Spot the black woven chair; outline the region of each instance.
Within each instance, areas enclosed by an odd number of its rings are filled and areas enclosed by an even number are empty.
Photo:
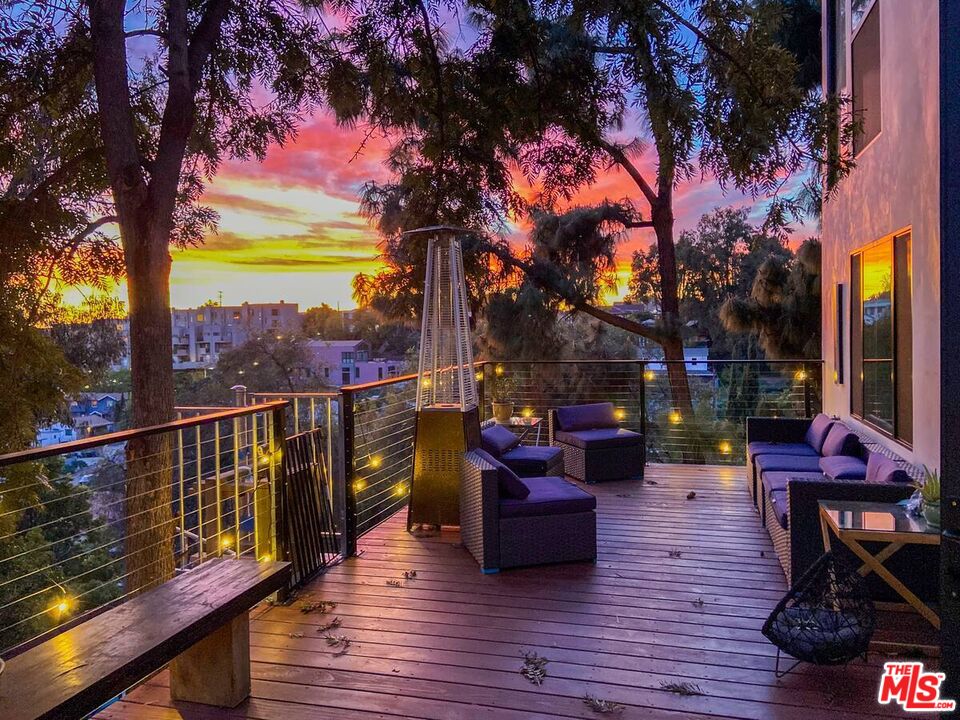
[[[797,582],[775,608],[762,627],[762,634],[777,647],[776,676],[781,678],[802,662],[824,665],[841,665],[861,656],[865,659],[876,624],[876,612],[861,575],[829,552],[821,556]],[[798,660],[785,671],[780,672],[780,656],[781,651]]]

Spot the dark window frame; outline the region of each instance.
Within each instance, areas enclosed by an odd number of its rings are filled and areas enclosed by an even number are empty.
[[[853,113],[864,112],[864,116],[876,120],[876,131],[868,137],[865,136],[867,122],[860,132],[856,133],[852,142],[853,157],[859,157],[882,133],[883,128],[882,115],[883,102],[882,93],[883,60],[882,53],[882,21],[879,0],[875,0],[866,10],[860,23],[854,27],[851,8],[849,44],[850,48],[849,81]],[[865,77],[857,73],[857,40],[869,24],[872,30],[875,23],[876,29],[876,67],[878,86],[876,96],[876,108],[858,107],[864,100],[862,91],[858,92],[858,77]]]
[[[912,325],[913,292],[912,283],[912,228],[907,227],[885,236],[851,253],[850,312],[850,411],[852,416],[877,432],[909,449],[913,448],[912,357],[913,340]],[[891,362],[892,430],[871,421],[864,411],[863,304],[863,256],[866,251],[886,243],[890,244],[891,300],[891,356],[889,360],[872,358],[869,362]],[[902,278],[898,266],[898,242],[905,239],[907,256],[906,279]],[[901,315],[902,301],[897,301],[905,295],[909,320],[905,322]],[[901,343],[903,332],[909,332],[909,341],[904,358]],[[908,283],[906,289],[910,292],[897,294],[898,287],[903,291],[903,281]],[[904,331],[902,324],[909,326]]]

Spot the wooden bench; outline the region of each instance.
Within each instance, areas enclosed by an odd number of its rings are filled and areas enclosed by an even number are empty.
[[[171,695],[173,699],[234,708],[250,694],[249,609],[287,584],[291,569],[287,562],[257,562],[251,559],[217,559],[204,564],[152,590],[81,623],[12,658],[0,678],[0,719],[10,720],[82,718],[170,662]]]

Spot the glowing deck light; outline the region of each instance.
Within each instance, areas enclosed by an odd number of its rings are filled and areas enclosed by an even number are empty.
[[[72,599],[67,596],[62,596],[54,605],[52,609],[61,617],[69,613],[72,607]]]
[[[614,414],[616,421],[623,421],[626,417],[627,414],[625,409],[621,408],[616,408]]]
[[[795,379],[798,381],[805,381],[808,377],[808,373],[804,370],[798,370],[795,374]]]
[[[233,545],[234,541],[232,536],[227,535],[222,538],[221,543],[222,548],[228,548]]]
[[[357,493],[361,492],[366,489],[367,485],[366,480],[362,478],[358,478],[354,480],[352,485],[354,492]]]
[[[672,410],[668,415],[668,419],[671,424],[680,424],[683,418],[680,412],[676,410]]]
[[[407,490],[406,483],[397,483],[393,489],[393,494],[397,497],[402,497],[407,494]]]
[[[505,371],[504,367],[501,365],[497,365],[495,368],[495,374],[499,376],[503,375]]]
[[[260,558],[260,562],[268,562],[272,561],[272,555],[268,553],[263,555]]]
[[[377,469],[381,467],[383,462],[382,457],[374,455],[370,457],[368,463],[369,467],[373,469]]]
[[[475,379],[479,382],[483,380],[484,379],[484,375],[482,371],[479,371],[475,373]]]
[[[427,388],[431,387],[431,380],[428,378],[424,378],[421,383],[422,387]]]
[[[719,443],[719,450],[721,454],[727,455],[732,452],[732,445],[728,440],[724,440]]]
[[[531,418],[533,415],[533,409],[531,408],[524,408],[521,413],[522,417],[527,418]]]
[[[645,381],[650,382],[654,381],[655,377],[655,373],[652,369],[648,369],[644,371],[643,376]]]

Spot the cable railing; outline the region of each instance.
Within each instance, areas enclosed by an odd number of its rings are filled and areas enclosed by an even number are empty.
[[[704,360],[670,362],[648,360],[497,362],[479,362],[479,373],[482,417],[492,417],[494,394],[505,394],[516,417],[539,418],[544,428],[539,432],[527,433],[527,439],[539,437],[540,444],[550,443],[549,412],[556,407],[595,402],[613,402],[621,427],[646,434],[648,462],[677,463],[744,464],[745,452],[745,417],[754,416],[810,417],[821,408],[820,361],[796,361]],[[680,365],[684,372],[675,372]]]
[[[272,402],[247,407],[206,411],[158,426],[125,431],[0,456],[0,650],[26,646],[214,557],[278,558],[277,488],[281,485],[286,402]]]
[[[354,554],[357,539],[405,506],[408,502],[413,463],[413,446],[416,421],[417,375],[408,375],[371,383],[341,387],[341,421],[343,450],[342,493],[344,505],[345,535],[344,555]]]
[[[0,648],[10,648],[70,625],[86,614],[111,605],[210,558],[228,555],[260,558],[286,556],[282,526],[287,511],[276,484],[285,477],[282,449],[288,437],[314,432],[313,455],[326,466],[319,476],[333,502],[333,521],[323,526],[343,557],[355,553],[357,539],[408,505],[413,467],[417,376],[409,375],[362,385],[345,386],[336,393],[244,393],[240,403],[261,403],[232,408],[180,407],[176,422],[0,456]],[[745,418],[753,415],[809,417],[821,409],[821,364],[817,361],[686,361],[683,373],[671,372],[669,362],[617,361],[480,361],[476,365],[482,419],[493,417],[493,397],[509,400],[513,414],[527,421],[524,443],[551,443],[550,411],[559,406],[602,401],[614,402],[620,426],[645,433],[649,462],[743,464],[745,456]]]

